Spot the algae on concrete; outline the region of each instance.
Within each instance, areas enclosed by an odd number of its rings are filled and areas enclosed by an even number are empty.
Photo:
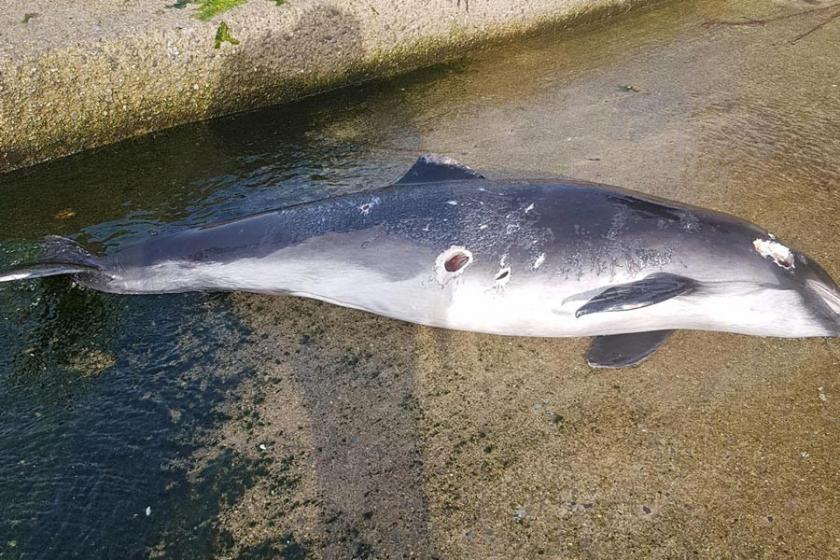
[[[218,15],[245,3],[248,0],[180,0],[167,7],[181,9],[185,8],[191,4],[198,4],[199,8],[196,13],[196,17],[201,20],[205,21],[209,20]],[[278,6],[282,6],[286,0],[270,0]]]
[[[224,41],[233,45],[237,45],[241,42],[235,38],[231,34],[230,29],[226,22],[222,21],[218,26],[214,42],[214,48],[219,49]]]
[[[241,5],[245,3],[248,0],[198,0],[199,8],[196,17],[205,21],[211,19],[217,15]]]

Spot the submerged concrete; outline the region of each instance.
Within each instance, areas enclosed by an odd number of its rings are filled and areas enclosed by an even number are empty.
[[[535,0],[529,1],[431,0],[363,0],[339,3],[329,0],[240,0],[197,0],[190,2],[100,0],[69,4],[38,0],[24,3],[1,0],[0,13],[0,172],[176,125],[281,102],[367,78],[388,75],[455,56],[472,45],[583,17],[628,8],[644,0]],[[226,11],[213,11],[215,5],[235,5]]]

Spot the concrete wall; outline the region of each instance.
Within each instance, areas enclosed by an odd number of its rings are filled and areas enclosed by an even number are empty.
[[[453,56],[478,43],[561,24],[579,18],[624,10],[645,0],[290,0],[243,0],[243,4],[204,20],[199,18],[203,2],[223,0],[197,0],[179,8],[174,0],[96,0],[73,2],[0,0],[0,173],[163,128],[289,100],[354,81],[396,73]],[[215,41],[222,21],[238,44]]]

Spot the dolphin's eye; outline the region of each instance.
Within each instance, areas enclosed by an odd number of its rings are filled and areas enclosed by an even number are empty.
[[[444,263],[444,267],[447,272],[456,272],[465,266],[469,261],[470,257],[464,253],[458,252],[449,257]]]

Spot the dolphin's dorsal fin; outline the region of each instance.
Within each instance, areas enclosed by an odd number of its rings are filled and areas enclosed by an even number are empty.
[[[474,179],[483,179],[484,177],[468,167],[448,157],[432,154],[426,154],[419,157],[418,159],[405,175],[395,183],[400,184],[411,184]]]

